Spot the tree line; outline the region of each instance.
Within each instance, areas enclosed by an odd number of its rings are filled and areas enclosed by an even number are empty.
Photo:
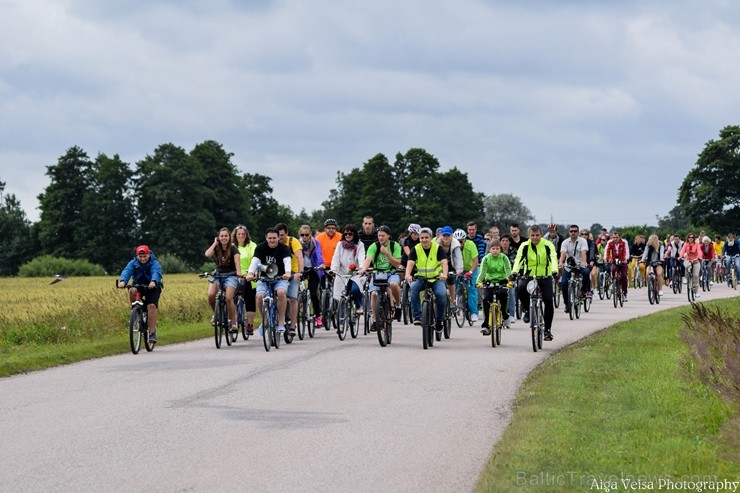
[[[320,227],[326,217],[357,224],[369,214],[399,234],[412,222],[428,225],[462,225],[473,219],[485,228],[494,224],[505,230],[510,223],[531,224],[533,216],[519,197],[509,194],[488,195],[475,191],[467,174],[455,167],[442,172],[438,159],[423,148],[411,148],[405,153],[397,153],[393,162],[380,153],[348,172],[337,172],[336,181],[318,210],[294,212],[289,205],[281,204],[273,197],[272,178],[260,173],[241,173],[232,162],[233,155],[216,141],[206,140],[188,151],[171,143],[161,145],[132,166],[114,155],[99,154],[92,160],[82,148],[73,146],[46,170],[50,183],[39,197],[40,221],[31,224],[14,194],[4,194],[5,183],[0,180],[0,275],[15,275],[22,264],[41,255],[87,260],[115,273],[130,259],[135,244],[147,243],[159,254],[174,255],[196,269],[205,260],[202,253],[219,227],[245,224],[258,242],[266,228],[282,221],[295,233],[301,224]],[[719,140],[709,140],[679,189],[676,206],[663,218],[657,217],[659,234],[690,229],[727,232],[740,225],[740,126],[727,126],[720,131]],[[656,228],[645,225],[628,228],[643,231]],[[598,231],[601,225],[595,222],[590,229]]]

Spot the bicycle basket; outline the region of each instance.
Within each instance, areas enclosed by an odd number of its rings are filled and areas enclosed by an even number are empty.
[[[374,286],[380,287],[387,286],[388,282],[388,278],[389,274],[386,272],[378,272],[374,274],[373,278],[373,282]]]

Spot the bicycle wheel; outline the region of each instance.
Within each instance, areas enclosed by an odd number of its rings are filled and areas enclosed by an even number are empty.
[[[222,316],[220,303],[216,299],[216,303],[214,309],[214,336],[216,348],[218,349],[221,347],[223,332],[223,328],[221,324],[221,320]]]
[[[351,302],[350,305],[349,326],[351,337],[354,339],[358,337],[359,331],[359,326],[360,324],[359,317],[356,313],[356,311],[352,309]],[[368,322],[371,313],[364,313],[365,321],[365,325],[367,328],[365,334],[366,335],[370,333],[370,325]]]
[[[350,320],[350,313],[349,313],[352,308],[352,306],[348,299],[347,300],[344,296],[339,302],[337,309],[337,335],[342,342],[346,337],[349,328]]]
[[[583,310],[587,313],[589,312],[592,301],[592,298],[587,296],[583,299]]]
[[[465,321],[464,306],[466,302],[463,295],[462,291],[456,292],[456,303],[457,307],[454,312],[454,316],[456,323],[459,328],[463,327]]]
[[[618,297],[619,293],[618,291],[620,288],[618,283],[616,280],[612,280],[612,299],[614,308],[617,308],[618,304]]]
[[[222,322],[222,331],[226,337],[227,346],[231,346],[233,342],[235,342],[238,336],[238,332],[233,333],[230,331],[231,327],[229,318],[228,317],[228,308],[225,299],[221,307],[221,311],[223,315]]]
[[[605,284],[604,286],[606,299],[610,299],[613,293],[612,288],[611,280],[607,277],[605,280]]]
[[[245,341],[249,339],[249,335],[247,332],[247,326],[245,310],[245,303],[243,297],[239,296],[237,300],[237,304],[236,306],[237,312],[238,326],[240,330],[242,337]]]
[[[516,293],[516,289],[514,289],[514,295],[516,298],[515,307],[516,313],[516,317],[519,321],[522,317],[522,305]]]
[[[537,332],[537,343],[538,349],[542,349],[544,333],[544,321],[542,300],[540,299],[537,304],[538,331]]]
[[[539,333],[539,328],[538,313],[536,307],[536,305],[533,301],[530,305],[530,326],[532,339],[532,343],[533,351],[536,352],[538,351],[538,345],[537,343],[539,338],[538,331]]]
[[[428,328],[431,322],[430,318],[429,301],[423,301],[421,309],[421,322],[423,345],[423,349],[427,350],[430,344],[430,340],[428,332]]]
[[[504,320],[503,319],[503,312],[501,307],[497,302],[495,303],[496,307],[495,330],[492,330],[492,335],[495,335],[496,341],[496,345],[500,347],[501,343],[502,329]]]
[[[378,301],[378,320],[376,320],[376,331],[379,343],[381,347],[385,347],[387,344],[387,325],[389,325],[388,316],[387,298],[383,295]]]
[[[597,290],[600,299],[603,300],[605,296],[605,286],[604,288],[605,281],[604,276],[600,273],[599,272]]]
[[[573,283],[569,283],[567,296],[569,301],[569,310],[568,312],[570,320],[573,320],[575,317],[575,306],[576,300],[575,287]]]
[[[559,308],[560,304],[560,298],[562,294],[559,283],[553,281],[554,285],[554,291],[553,289],[554,294],[553,299],[555,308]]]
[[[495,328],[496,318],[496,305],[495,301],[489,303],[488,317],[486,322],[492,334],[490,334],[492,347],[495,348],[496,346]]]
[[[305,336],[306,329],[309,319],[308,311],[307,300],[305,295],[306,291],[302,291],[299,296],[298,315],[298,319],[296,325],[296,330],[299,340],[303,340]]]
[[[648,279],[647,287],[649,304],[650,303],[652,306],[655,302],[655,294],[657,294],[655,288],[655,280],[651,275]]]
[[[372,316],[371,297],[368,290],[363,298],[363,304],[362,302],[363,310],[363,325],[364,335],[370,334],[370,325],[372,320]]]
[[[624,294],[621,288],[621,282],[620,284],[618,302],[619,300],[619,306],[622,307],[623,307],[624,299]]]
[[[133,354],[138,354],[140,347],[142,334],[140,330],[140,324],[143,323],[142,314],[142,307],[138,304],[132,307],[129,322],[129,332],[130,348]]]
[[[286,327],[286,329],[283,333],[283,338],[286,343],[286,344],[290,344],[294,341],[295,333],[291,334],[291,330]]]
[[[263,302],[261,314],[262,320],[262,332],[263,342],[265,350],[269,352],[271,348],[272,344],[272,336],[270,316],[270,301],[266,300]]]
[[[447,297],[447,308],[445,312],[446,314],[443,324],[443,335],[445,339],[449,339],[451,335],[452,320],[454,315],[450,307],[451,303],[449,295]]]
[[[272,329],[271,330],[271,337],[273,344],[273,346],[277,349],[279,349],[280,345],[280,338],[281,340],[280,333],[276,331],[276,326],[273,325]]]

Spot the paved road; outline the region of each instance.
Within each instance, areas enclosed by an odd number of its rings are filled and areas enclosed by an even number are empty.
[[[340,342],[333,332],[320,331],[315,338],[265,353],[258,338],[216,350],[211,339],[178,345],[158,347],[153,353],[126,354],[0,380],[0,491],[164,491],[274,491],[287,492],[470,491],[510,417],[513,398],[524,377],[555,350],[619,320],[654,312],[642,289],[620,310],[598,299],[583,319],[571,322],[562,311],[556,312],[555,340],[538,353],[532,353],[529,333],[520,322],[504,333],[503,346],[493,349],[476,328],[457,329],[453,323],[453,337],[423,352],[419,328],[397,327],[391,347],[380,348],[374,335]],[[685,295],[666,294],[659,309],[687,304]],[[702,299],[737,295],[723,285]]]

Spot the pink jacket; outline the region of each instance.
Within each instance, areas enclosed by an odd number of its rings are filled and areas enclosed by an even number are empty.
[[[685,242],[682,248],[680,253],[680,257],[685,259],[693,263],[699,260],[704,258],[704,257],[701,251],[701,245],[695,242],[693,243]]]

